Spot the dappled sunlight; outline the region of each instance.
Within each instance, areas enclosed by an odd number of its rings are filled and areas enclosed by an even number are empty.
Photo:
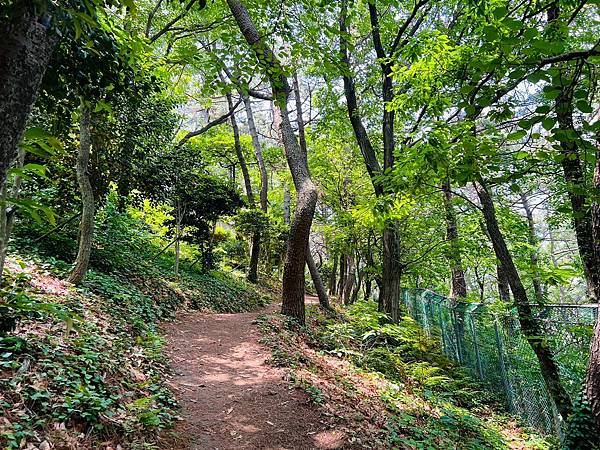
[[[192,448],[211,450],[215,447],[252,449],[257,448],[281,449],[298,448],[332,449],[341,447],[345,441],[344,433],[330,430],[325,419],[315,406],[311,406],[307,396],[292,388],[286,380],[286,371],[268,366],[269,350],[258,344],[259,335],[252,323],[257,314],[215,315],[196,314],[185,314],[185,320],[166,326],[168,337],[168,349],[176,374],[170,383],[180,394],[179,399],[183,407],[182,414],[185,420],[181,425],[180,433],[191,435],[200,434],[207,437],[204,443]]]

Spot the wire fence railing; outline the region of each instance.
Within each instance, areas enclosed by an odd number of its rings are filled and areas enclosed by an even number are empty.
[[[564,424],[545,386],[536,357],[520,331],[516,310],[508,310],[500,305],[489,305],[477,303],[457,302],[428,290],[418,289],[403,289],[402,300],[410,316],[418,322],[429,335],[439,338],[445,354],[466,368],[476,377],[482,380],[497,397],[503,400],[511,412],[519,416],[529,425],[546,434],[562,435]],[[557,360],[565,388],[574,399],[579,393],[586,368],[592,329],[598,314],[598,308],[594,305],[551,304],[533,307],[535,318],[541,322]]]

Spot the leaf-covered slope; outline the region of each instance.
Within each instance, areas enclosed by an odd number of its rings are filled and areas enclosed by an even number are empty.
[[[346,315],[328,319],[318,310],[310,310],[308,325],[304,329],[278,315],[262,316],[258,321],[264,336],[263,341],[272,347],[272,364],[290,368],[291,379],[296,386],[306,391],[314,403],[323,408],[326,414],[336,418],[337,425],[358,448],[397,449],[551,449],[550,443],[518,425],[515,419],[507,416],[500,405],[491,403],[482,387],[453,365],[440,353],[436,342],[429,339],[416,323],[409,318],[403,318],[399,325],[384,324],[382,313],[377,312],[375,303],[359,302],[351,307]]]
[[[220,274],[201,274],[190,271],[177,278],[154,273],[121,275],[92,271],[81,288],[76,289],[57,276],[57,266],[62,268],[62,263],[46,259],[13,259],[10,263],[10,274],[3,287],[2,318],[12,317],[12,322],[5,327],[14,329],[0,338],[0,448],[58,448],[71,449],[104,448],[120,445],[124,448],[152,448],[151,443],[161,429],[169,427],[176,416],[176,403],[168,387],[169,371],[161,350],[163,340],[157,327],[159,321],[172,316],[177,308],[183,305],[221,312],[248,310],[264,304],[269,298],[250,289],[246,284]]]

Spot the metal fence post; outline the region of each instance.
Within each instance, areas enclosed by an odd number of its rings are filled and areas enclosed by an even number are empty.
[[[446,328],[444,319],[443,314],[441,302],[438,301],[437,304],[439,319],[441,336],[442,338],[442,349],[445,354],[448,354],[448,346],[446,336]]]
[[[421,295],[420,296],[420,303],[422,314],[422,325],[426,332],[428,336],[431,336],[429,321],[429,318],[427,312],[427,308],[426,304],[427,300],[425,298],[426,291],[422,291]]]

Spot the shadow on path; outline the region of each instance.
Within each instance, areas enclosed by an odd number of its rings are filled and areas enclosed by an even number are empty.
[[[174,371],[171,383],[182,409],[182,420],[176,427],[174,440],[164,443],[163,449],[191,450],[200,449],[329,449],[344,448],[344,435],[329,428],[327,418],[322,416],[317,406],[312,405],[305,394],[291,387],[284,370],[269,366],[266,362],[271,351],[259,344],[260,335],[253,321],[259,314],[275,311],[276,307],[272,306],[258,312],[234,314],[209,314],[197,312],[187,312],[179,315],[176,321],[164,324],[167,342],[166,351]]]

